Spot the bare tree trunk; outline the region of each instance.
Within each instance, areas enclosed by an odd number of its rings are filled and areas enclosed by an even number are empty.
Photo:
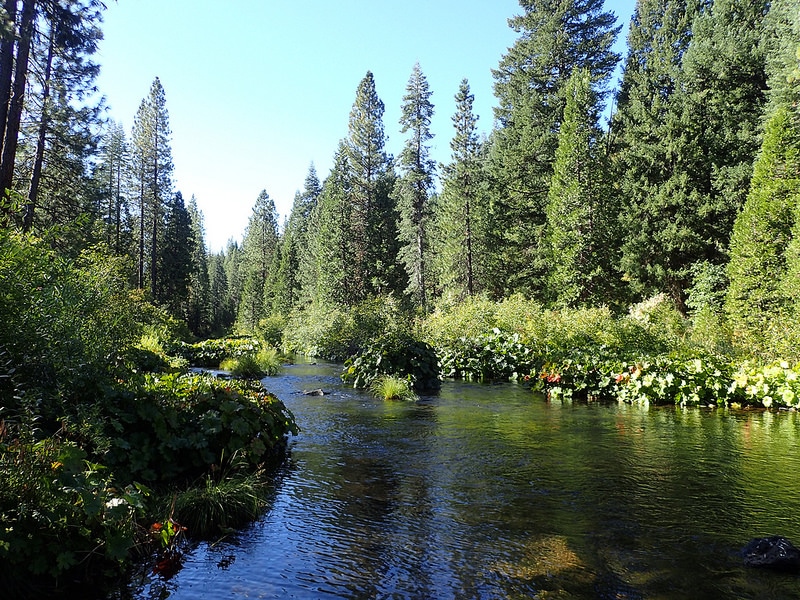
[[[36,0],[23,0],[20,29],[13,86],[3,144],[2,157],[0,161],[0,190],[4,196],[7,190],[12,187],[16,153],[27,78],[29,57],[32,38]],[[8,217],[6,213],[5,217],[6,221]]]
[[[0,41],[0,148],[4,138],[8,115],[11,92],[13,70],[14,36],[9,33],[8,37],[3,37]],[[13,23],[16,19],[16,0],[4,0],[4,6],[9,24]]]
[[[145,170],[144,157],[142,160],[140,182],[140,221],[139,244],[138,278],[138,285],[139,289],[144,289],[144,251],[145,229],[145,183],[144,174]]]
[[[41,177],[47,132],[50,120],[49,107],[50,90],[55,34],[55,22],[52,22],[48,44],[48,51],[44,74],[42,94],[42,106],[35,157],[27,201],[23,218],[23,231],[28,231],[32,228],[34,214]]]

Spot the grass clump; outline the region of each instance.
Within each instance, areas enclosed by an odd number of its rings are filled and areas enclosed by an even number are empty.
[[[372,380],[369,386],[369,391],[374,397],[386,400],[405,400],[412,401],[417,400],[417,396],[414,392],[408,379],[403,378],[391,375],[381,375]]]
[[[236,474],[219,479],[207,474],[199,484],[177,495],[174,506],[174,518],[186,528],[188,535],[195,539],[207,539],[241,527],[257,519],[268,505],[268,492],[270,488],[262,473]]]
[[[236,358],[227,358],[221,362],[220,367],[223,370],[230,371],[234,376],[243,378],[254,379],[259,379],[266,376],[273,376],[280,372],[282,365],[282,359],[276,348],[269,347],[259,349],[256,353],[246,354]]]

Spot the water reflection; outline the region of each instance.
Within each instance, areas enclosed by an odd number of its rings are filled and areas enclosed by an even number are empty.
[[[518,387],[445,383],[440,395],[409,403],[379,401],[340,386],[334,365],[297,365],[266,384],[294,410],[303,432],[292,444],[291,458],[278,481],[274,503],[263,519],[231,541],[198,547],[177,577],[158,593],[169,598],[703,598],[800,598],[800,581],[796,577],[743,569],[737,551],[749,538],[778,532],[800,543],[799,502],[795,480],[800,464],[796,413],[702,411],[591,404],[549,403]],[[321,387],[333,393],[323,397],[298,395],[296,391]],[[140,587],[134,598],[155,597],[151,588]]]

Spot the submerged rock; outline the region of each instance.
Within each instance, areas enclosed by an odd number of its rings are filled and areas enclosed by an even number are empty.
[[[307,392],[305,389],[302,393],[303,395],[312,396],[322,396],[326,395],[326,393],[323,389],[319,388],[321,389],[308,390]]]
[[[782,536],[773,536],[762,538],[756,538],[750,541],[742,550],[742,554],[745,566],[767,568],[788,571],[800,570],[800,551],[786,538]]]

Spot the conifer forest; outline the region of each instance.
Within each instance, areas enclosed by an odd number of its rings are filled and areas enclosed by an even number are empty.
[[[248,367],[265,376],[294,354],[344,363],[343,379],[365,389],[379,377],[395,374],[418,392],[434,390],[442,378],[515,381],[551,398],[616,399],[625,402],[772,408],[800,406],[800,8],[797,0],[637,0],[631,22],[621,24],[600,0],[523,0],[508,22],[517,37],[494,68],[494,123],[489,135],[479,135],[470,81],[435,93],[455,100],[446,165],[431,157],[432,90],[420,63],[413,65],[402,98],[379,97],[379,73],[367,71],[354,88],[346,135],[331,151],[331,171],[318,173],[312,160],[288,215],[280,215],[265,180],[244,232],[235,232],[222,252],[207,249],[203,213],[174,183],[168,88],[154,77],[127,129],[104,116],[96,57],[106,8],[101,0],[1,0],[0,20],[0,522],[15,524],[0,531],[0,588],[35,597],[25,571],[60,584],[65,576],[98,579],[124,564],[133,549],[154,543],[165,565],[182,534],[173,490],[205,477],[211,487],[221,455],[239,488],[257,489],[297,424],[281,402],[247,378]],[[246,377],[228,382],[192,373],[187,367],[218,368],[225,359]],[[385,102],[401,107],[399,123],[384,123]],[[232,526],[258,513],[258,492],[252,510],[228,517]],[[404,141],[396,157],[387,152],[388,132]],[[624,55],[613,50],[619,37],[628,39]]]

